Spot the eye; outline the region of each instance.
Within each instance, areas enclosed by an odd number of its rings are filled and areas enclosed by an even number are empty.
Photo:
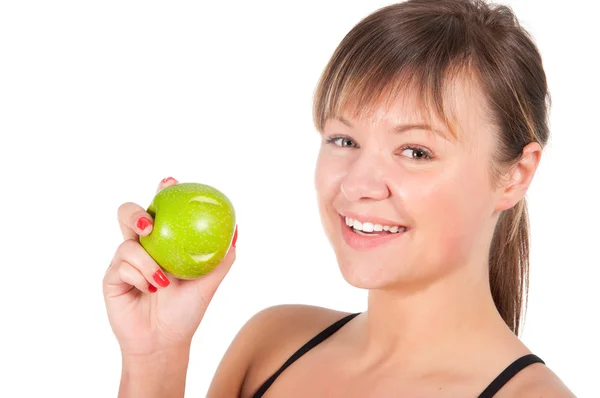
[[[347,147],[354,148],[356,147],[356,143],[351,139],[347,137],[331,137],[326,140],[327,145],[328,144],[332,144],[339,147]]]
[[[410,159],[419,161],[424,160],[424,161],[433,159],[433,157],[429,151],[423,148],[415,146],[404,146],[402,149],[402,154],[406,151],[412,151],[412,156],[409,156]]]

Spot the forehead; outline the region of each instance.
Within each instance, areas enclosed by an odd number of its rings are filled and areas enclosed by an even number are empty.
[[[460,76],[452,80],[446,81],[442,90],[443,106],[444,114],[448,117],[447,124],[442,115],[437,112],[434,104],[418,91],[414,89],[397,90],[392,97],[389,92],[381,96],[381,99],[370,104],[359,104],[349,100],[338,114],[332,115],[330,119],[351,127],[358,125],[368,128],[382,128],[388,130],[397,130],[410,125],[420,125],[449,141],[456,141],[473,142],[486,129],[490,128],[489,114],[485,97],[474,79],[467,79]]]

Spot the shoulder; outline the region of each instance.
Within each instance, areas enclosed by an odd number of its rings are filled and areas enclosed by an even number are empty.
[[[288,304],[270,307],[261,311],[248,321],[248,333],[252,339],[254,348],[253,353],[249,362],[244,384],[242,396],[251,396],[259,387],[267,379],[291,356],[303,345],[317,334],[332,324],[350,313],[317,306],[294,304]]]
[[[513,396],[539,398],[575,398],[575,396],[552,370],[548,367],[542,364],[534,364],[520,372],[518,381],[511,390],[507,396]]]
[[[274,340],[281,340],[288,341],[295,336],[304,338],[306,333],[317,333],[323,328],[345,316],[351,313],[316,306],[297,304],[285,304],[269,307],[259,312],[250,319],[246,325],[251,332],[262,336],[262,343],[271,346]]]
[[[214,376],[207,396],[249,396],[299,348],[312,337],[331,324],[350,313],[316,306],[297,304],[284,304],[266,308],[253,315],[241,328],[227,350],[220,363]]]

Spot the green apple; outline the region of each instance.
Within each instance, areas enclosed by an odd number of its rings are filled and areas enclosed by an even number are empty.
[[[157,264],[170,274],[180,279],[195,279],[209,273],[222,261],[231,244],[236,224],[235,212],[231,201],[220,191],[210,186],[197,183],[180,183],[165,188],[157,193],[147,211],[154,218],[153,229],[149,235],[140,237],[140,243]]]

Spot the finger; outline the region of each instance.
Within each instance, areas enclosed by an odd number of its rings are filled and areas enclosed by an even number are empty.
[[[178,182],[175,178],[171,177],[167,177],[160,182],[157,188],[157,192],[169,186],[171,186],[177,184]]]
[[[125,261],[130,264],[140,272],[149,283],[160,288],[164,288],[170,285],[170,281],[160,267],[139,243],[135,240],[127,240],[122,243],[119,248],[115,257],[115,262]]]
[[[124,260],[121,260],[107,275],[105,279],[105,287],[108,291],[109,294],[122,294],[128,291],[133,287],[144,293],[154,293],[157,291],[156,287],[148,282],[142,273],[131,264]]]
[[[145,211],[146,210],[134,202],[128,202],[121,205],[118,209],[118,216],[119,224],[124,240],[137,240],[139,236],[146,236],[152,231],[153,219],[151,215]]]

